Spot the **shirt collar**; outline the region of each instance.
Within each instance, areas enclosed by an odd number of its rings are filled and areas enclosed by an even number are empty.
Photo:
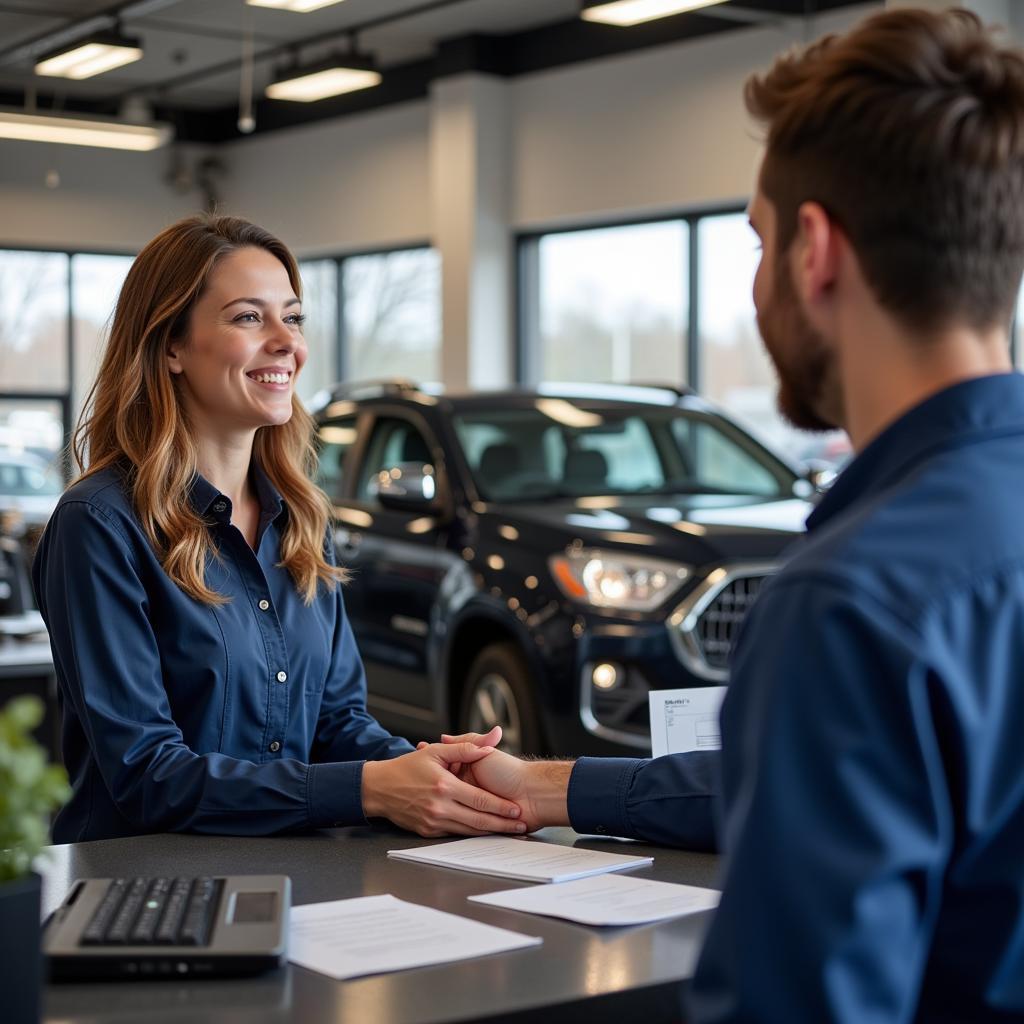
[[[204,517],[211,517],[222,522],[229,522],[231,517],[232,504],[229,498],[217,489],[213,484],[200,474],[196,473],[190,485],[190,500],[195,512]],[[251,465],[252,479],[261,511],[261,521],[268,522],[276,520],[283,512],[283,499],[258,463],[254,460]]]
[[[1017,371],[972,379],[953,385],[929,397],[906,413],[879,434],[842,472],[806,521],[809,532],[817,529],[851,505],[881,491],[905,475],[913,467],[938,451],[965,444],[991,434],[1024,432],[1024,377]]]

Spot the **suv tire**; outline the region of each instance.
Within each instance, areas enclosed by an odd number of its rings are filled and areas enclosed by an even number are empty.
[[[459,714],[459,731],[485,733],[495,724],[502,725],[503,737],[499,748],[515,755],[543,753],[537,705],[531,690],[530,675],[523,657],[515,643],[495,643],[484,648],[474,660],[462,687]]]

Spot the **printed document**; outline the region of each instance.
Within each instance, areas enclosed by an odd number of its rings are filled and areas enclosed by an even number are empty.
[[[719,902],[720,892],[711,889],[619,875],[607,875],[581,879],[557,885],[533,886],[467,897],[472,901],[512,910],[567,919],[584,924],[601,926],[612,925],[616,926],[642,924],[713,909]]]
[[[289,959],[294,963],[337,979],[343,979],[444,963],[516,950],[541,944],[542,938],[524,935],[398,899],[390,895],[379,895],[292,907],[290,914]]]
[[[719,712],[727,689],[724,685],[689,689],[653,690],[649,692],[652,756],[656,757],[667,754],[720,749],[721,743],[719,723]]]
[[[485,836],[418,848],[388,851],[388,857],[479,873],[536,882],[561,882],[589,876],[647,866],[653,862],[653,857],[639,857],[568,847],[527,839]]]

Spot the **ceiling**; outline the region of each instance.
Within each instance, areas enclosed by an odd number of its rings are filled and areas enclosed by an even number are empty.
[[[239,0],[0,0],[0,104],[115,114],[128,97],[146,99],[160,117],[175,122],[179,138],[215,143],[236,137],[244,38],[251,39],[257,131],[264,131],[425,96],[432,78],[472,69],[510,75],[712,33],[848,5],[857,0],[729,0],[721,5],[627,29],[585,23],[578,18],[579,0],[347,0],[305,15],[251,6]],[[353,30],[359,50],[371,52],[386,75],[382,87],[311,104],[292,104],[258,99],[277,66],[296,55],[304,64],[350,46]],[[123,33],[141,39],[145,57],[135,63],[82,82],[34,76],[35,57],[87,32],[113,27],[118,20]]]

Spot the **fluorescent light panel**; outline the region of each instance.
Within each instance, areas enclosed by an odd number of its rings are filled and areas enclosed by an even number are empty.
[[[162,124],[146,125],[133,125],[112,121],[62,116],[32,115],[16,111],[0,111],[0,138],[139,151],[153,150],[169,141],[172,135],[171,126]]]
[[[289,11],[301,13],[306,13],[341,2],[343,0],[246,0],[248,5]]]
[[[46,56],[35,64],[35,73],[42,76],[67,78],[75,80],[86,79],[139,60],[143,54],[142,49],[136,45],[134,40],[110,41],[98,38],[89,38],[76,44],[70,49]]]
[[[665,17],[714,5],[723,0],[609,0],[611,1],[585,6],[580,13],[584,20],[619,26],[630,26]]]
[[[296,69],[295,76],[270,84],[266,89],[266,96],[271,99],[310,102],[333,96],[368,88],[380,84],[383,76],[375,70],[342,67],[338,66],[304,74]]]

